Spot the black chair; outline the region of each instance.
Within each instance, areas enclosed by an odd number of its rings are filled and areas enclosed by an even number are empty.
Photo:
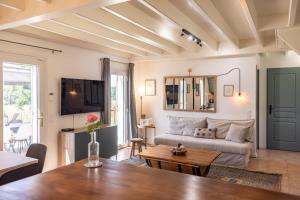
[[[47,148],[45,145],[41,144],[31,144],[28,150],[27,151],[26,156],[29,157],[34,158],[38,160],[38,163],[23,167],[10,171],[4,174],[0,177],[0,185],[1,185],[15,181],[31,176],[41,173],[43,169],[46,155]]]

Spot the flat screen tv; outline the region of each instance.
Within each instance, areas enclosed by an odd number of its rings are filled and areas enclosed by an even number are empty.
[[[67,78],[61,78],[61,104],[60,108],[61,115],[77,114],[84,113],[95,112],[99,112],[104,110],[104,81],[94,80],[71,79]]]

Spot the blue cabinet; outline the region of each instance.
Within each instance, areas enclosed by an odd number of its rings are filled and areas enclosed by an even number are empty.
[[[90,134],[84,129],[76,129],[75,131],[69,132],[60,132],[61,136],[61,148],[60,165],[64,165],[68,164],[87,158],[88,154],[88,144],[90,141]],[[118,151],[118,146],[117,142],[118,140],[117,129],[117,125],[106,125],[105,127],[97,130],[97,140],[99,143],[99,153],[100,157],[107,158],[117,155]]]

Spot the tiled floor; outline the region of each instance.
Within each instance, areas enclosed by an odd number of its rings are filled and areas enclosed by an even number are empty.
[[[289,152],[285,151],[267,150],[258,150],[258,158],[251,159],[249,165],[248,169],[251,170],[264,172],[271,173],[279,173],[283,175],[282,180],[282,192],[296,195],[300,195],[300,152]],[[118,160],[128,159],[130,154],[130,148],[126,148],[121,150],[120,149],[118,156]]]
[[[300,195],[300,152],[276,151],[278,150],[259,150],[258,154],[258,158],[252,159],[251,160],[248,168],[251,170],[261,171],[271,173],[279,173],[283,175],[282,180],[282,192],[296,195]]]

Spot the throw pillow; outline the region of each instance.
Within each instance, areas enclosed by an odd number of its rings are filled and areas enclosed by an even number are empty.
[[[184,118],[183,120],[184,122],[183,135],[188,136],[193,136],[195,129],[196,128],[205,128],[206,126],[206,118],[202,119],[203,118]]]
[[[242,126],[234,124],[231,124],[230,128],[225,139],[225,140],[240,143],[244,143],[248,135],[249,129],[251,127]]]
[[[254,129],[255,120],[251,119],[252,120],[232,120],[231,123],[234,124],[242,126],[250,127],[247,135],[246,140],[250,142],[255,142],[255,133]]]
[[[166,133],[168,134],[177,135],[182,135],[183,129],[185,124],[184,123],[183,119],[179,117],[172,116],[168,116],[168,129]]]
[[[216,131],[218,131],[214,128],[215,129],[203,128],[196,128],[194,133],[194,137],[201,138],[212,139],[216,139]]]
[[[209,130],[210,129],[215,129],[215,128],[217,129],[216,134],[216,138],[219,139],[225,139],[227,133],[230,127],[231,123],[229,120],[218,119],[214,119],[208,118],[207,121]]]

